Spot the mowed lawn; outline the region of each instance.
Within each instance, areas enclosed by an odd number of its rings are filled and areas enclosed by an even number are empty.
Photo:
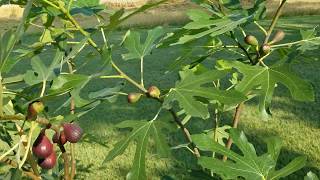
[[[260,153],[266,149],[261,139],[266,136],[279,135],[283,141],[284,146],[280,156],[280,167],[298,155],[305,155],[309,158],[307,167],[287,179],[301,179],[310,170],[320,176],[320,97],[320,62],[319,50],[310,53],[317,59],[295,59],[294,64],[296,72],[312,82],[315,88],[316,102],[310,103],[294,102],[290,97],[290,92],[281,85],[277,87],[272,106],[273,118],[268,121],[262,121],[259,117],[255,100],[247,103],[241,117],[240,127],[248,136],[250,141],[254,143]],[[158,110],[159,104],[145,98],[135,105],[126,104],[126,97],[122,96],[113,104],[105,102],[83,117],[78,121],[86,134],[84,139],[76,145],[77,173],[77,179],[111,179],[124,179],[126,174],[130,169],[135,151],[135,144],[131,144],[124,154],[109,163],[102,165],[104,159],[115,143],[125,137],[129,131],[116,129],[113,125],[125,120],[151,119]],[[162,159],[153,154],[154,148],[150,146],[147,157],[147,169],[148,179],[188,179],[204,179],[191,175],[192,163],[196,161],[187,150],[172,150],[172,158]],[[174,47],[173,48],[156,50],[146,58],[145,73],[145,86],[155,85],[165,90],[173,87],[178,77],[177,73],[165,74],[168,67],[173,61],[182,52],[180,48]],[[299,30],[305,28],[311,28],[319,24],[319,16],[295,18],[286,18],[280,21],[281,26],[287,33],[286,41],[299,39]],[[140,70],[138,62],[132,61],[126,62],[122,60],[120,54],[126,51],[122,49],[116,49],[114,61],[127,73],[137,79]],[[99,80],[90,82],[81,95],[85,98],[89,92],[115,85],[116,81],[112,80]],[[192,133],[199,133],[200,129],[212,127],[210,121],[195,119],[188,125]],[[79,69],[79,73],[90,74],[99,68],[98,57],[88,57],[91,58],[86,67]],[[169,141],[172,146],[185,143],[182,135],[178,131],[170,136]],[[77,67],[88,59],[87,54],[94,49],[88,48],[77,58]],[[113,42],[120,42],[125,31],[119,31],[113,33],[111,38]],[[13,73],[24,73],[25,69],[21,69],[30,61],[24,60],[16,66]],[[232,113],[225,113],[222,119],[223,124],[231,123]],[[63,101],[50,101],[51,108],[49,112],[53,112]],[[41,56],[49,62],[52,57],[52,52],[48,51]],[[129,92],[138,91],[128,83],[124,91]],[[101,39],[95,37],[98,42],[102,43]],[[257,34],[258,30],[251,33]],[[30,34],[29,38],[36,35]],[[69,112],[66,108],[63,112]],[[268,25],[267,21],[262,24]],[[163,112],[162,116],[167,115]],[[182,160],[187,164],[181,163]],[[142,32],[146,31],[137,29]]]

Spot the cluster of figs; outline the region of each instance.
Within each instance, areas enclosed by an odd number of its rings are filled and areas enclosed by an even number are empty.
[[[39,166],[44,169],[51,169],[55,166],[57,159],[56,152],[55,154],[53,142],[54,143],[55,143],[61,148],[64,144],[68,142],[73,143],[77,143],[81,138],[83,134],[83,131],[79,125],[75,123],[64,123],[60,126],[63,127],[58,131],[57,129],[55,133],[52,137],[52,143],[50,140],[47,136],[46,133],[47,128],[42,129],[39,134],[34,143],[33,142],[32,150],[33,154],[37,157]],[[41,112],[44,108],[44,106],[42,102],[35,102],[31,104],[30,104],[28,108],[28,114],[27,118],[29,118]]]
[[[271,49],[271,45],[280,41],[284,39],[285,35],[285,32],[281,30],[277,30],[275,34],[273,39],[269,42],[265,44],[262,45],[260,49],[260,54],[262,55],[266,55],[270,53]],[[256,37],[252,35],[247,35],[244,39],[245,43],[252,46],[258,47],[259,45],[259,43]]]
[[[158,87],[154,86],[150,86],[147,91],[146,95],[151,98],[159,99],[160,97],[161,92],[160,91]],[[132,103],[131,104],[138,102],[142,95],[143,97],[143,94],[139,93],[129,93],[127,97],[128,103]]]

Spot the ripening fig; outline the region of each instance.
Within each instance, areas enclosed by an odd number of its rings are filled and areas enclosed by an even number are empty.
[[[247,35],[244,40],[246,44],[247,42],[248,45],[257,46],[258,46],[259,42],[258,44],[258,41],[255,36],[249,35]]]
[[[127,97],[128,99],[128,103],[134,103],[138,102],[140,98],[142,95],[143,94],[137,93],[129,93]]]
[[[275,35],[273,39],[269,44],[277,43],[278,42],[284,39],[285,35],[284,31],[280,30],[278,30]]]
[[[154,86],[150,86],[152,87],[149,87],[148,91],[148,95],[151,97],[155,98],[159,98],[161,93],[160,94],[160,89],[159,91],[158,87]]]
[[[47,137],[44,132],[41,132],[35,141],[32,148],[33,154],[39,158],[45,158],[49,156],[53,151],[53,145]]]
[[[43,111],[45,107],[43,103],[40,101],[35,101],[33,102],[28,105],[28,109],[27,118],[29,120],[35,119],[38,113],[42,112]]]
[[[266,44],[265,43],[262,47],[262,51],[265,56],[267,54],[270,53],[271,49],[270,45]]]
[[[64,131],[59,132],[61,133],[57,133],[57,132],[53,135],[52,140],[53,142],[59,144],[63,145],[67,142],[66,137]]]
[[[66,123],[62,125],[64,126],[63,127],[66,140],[70,142],[71,143],[77,143],[81,138],[83,134],[83,130],[82,129],[78,124],[74,123]]]
[[[41,168],[46,169],[51,169],[55,166],[56,162],[56,155],[54,151],[48,156],[49,157],[43,158],[38,160],[38,164]]]

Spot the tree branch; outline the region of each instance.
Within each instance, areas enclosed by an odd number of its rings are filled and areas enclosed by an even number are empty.
[[[191,135],[188,129],[184,126],[179,118],[173,110],[174,109],[169,109],[169,111],[173,117],[174,120],[178,126],[179,126],[183,133],[185,137],[185,138],[189,143],[192,146],[194,154],[198,159],[200,157],[200,153],[198,149],[194,143],[193,142],[191,138]]]
[[[287,0],[282,0],[282,1],[276,12],[275,16],[274,16],[271,24],[267,32],[267,34],[264,41],[264,44],[267,44],[271,35],[272,32],[280,16],[283,9],[284,5],[285,4]]]
[[[232,127],[235,128],[239,127],[238,126],[238,124],[240,120],[241,110],[242,112],[244,104],[243,102],[239,104],[236,109],[233,119],[233,123]],[[231,137],[229,137],[226,145],[226,148],[230,149],[232,144],[232,140]],[[227,160],[227,156],[223,156],[223,161],[226,161]]]

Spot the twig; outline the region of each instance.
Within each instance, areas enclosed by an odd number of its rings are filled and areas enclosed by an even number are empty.
[[[59,144],[59,147],[62,153],[62,155],[64,162],[64,179],[66,180],[70,180],[69,171],[69,159],[65,149],[63,145]]]
[[[189,130],[184,126],[179,118],[173,110],[174,109],[169,109],[169,111],[171,114],[174,120],[180,128],[184,134],[184,135],[186,139],[192,147],[193,149],[194,155],[198,158],[200,157],[200,153],[198,149],[194,143],[193,143]]]
[[[239,104],[236,109],[233,119],[233,124],[232,126],[233,128],[237,128],[238,126],[238,124],[240,120],[240,115],[244,105],[243,101],[242,103]],[[232,140],[231,137],[229,137],[226,145],[226,148],[230,149],[232,144]],[[223,161],[226,161],[227,160],[227,156],[223,156]]]
[[[140,76],[141,80],[140,83],[143,88],[144,86],[144,59],[142,56],[140,59],[140,72],[141,70]]]
[[[264,44],[267,44],[271,35],[272,32],[280,16],[283,9],[284,5],[285,4],[287,0],[282,0],[282,1],[279,7],[276,12],[275,16],[274,16],[271,24],[267,32],[267,34],[264,41]]]
[[[126,74],[112,61],[111,62],[111,63],[114,68],[119,74],[121,76],[135,86],[145,93],[147,93],[147,90],[142,86],[132,79]]]
[[[1,71],[0,73],[0,116],[3,116],[3,89],[2,80]]]
[[[70,143],[71,160],[71,171],[70,178],[71,180],[74,179],[75,174],[76,172],[76,168],[75,151],[75,145],[74,143]],[[70,92],[70,114],[75,114],[75,101]],[[74,73],[72,64],[69,61],[68,63],[69,73],[72,74]]]
[[[264,28],[256,21],[254,21],[254,24],[265,34],[263,35],[267,35],[267,31],[264,29],[266,28]]]
[[[252,58],[251,58],[249,53],[242,45],[237,39],[235,36],[234,32],[230,31],[231,38],[236,42],[238,47],[242,50],[243,50],[244,54],[245,53],[249,60],[251,64],[254,64],[254,62]]]

